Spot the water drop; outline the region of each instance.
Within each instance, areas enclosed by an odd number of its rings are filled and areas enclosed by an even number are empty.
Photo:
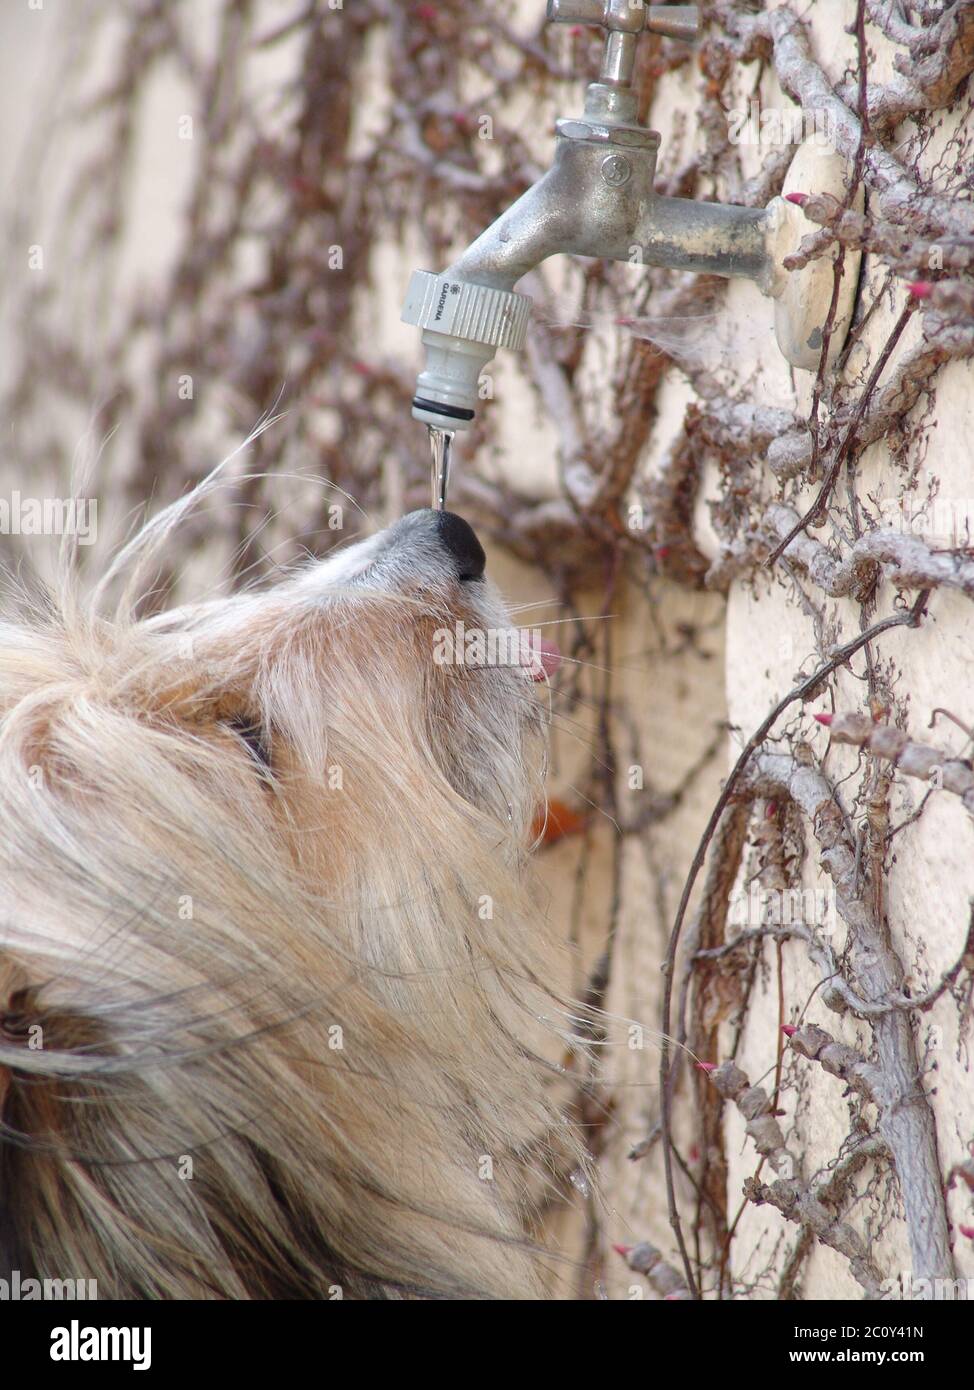
[[[572,1185],[582,1196],[587,1198],[591,1196],[591,1186],[585,1173],[581,1169],[576,1169],[570,1175],[569,1179]]]

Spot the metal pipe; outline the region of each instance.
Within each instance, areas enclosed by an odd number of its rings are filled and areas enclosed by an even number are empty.
[[[600,81],[617,86],[628,86],[632,80],[636,54],[636,35],[620,32],[611,32],[608,37],[604,53]]]
[[[631,173],[626,187],[611,191],[602,175],[607,156],[603,148],[570,148],[574,142],[565,142],[553,167],[468,248],[445,274],[507,291],[546,258],[562,253],[667,267],[677,270],[753,279],[765,287],[770,274],[767,210],[656,195],[645,187],[645,180]]]
[[[656,195],[649,204],[636,232],[634,243],[644,247],[646,263],[678,270],[712,274],[725,277],[746,277],[765,285],[771,275],[767,239],[769,220],[767,210]]]

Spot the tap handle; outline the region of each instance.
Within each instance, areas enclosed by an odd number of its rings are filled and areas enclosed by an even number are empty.
[[[646,30],[692,42],[700,35],[700,9],[694,5],[681,6],[633,4],[631,0],[547,0],[547,17],[549,22],[594,25],[603,27],[612,32],[639,35]]]

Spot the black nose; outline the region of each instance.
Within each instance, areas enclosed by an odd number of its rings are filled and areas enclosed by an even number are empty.
[[[471,526],[462,517],[447,511],[437,512],[437,527],[440,540],[456,561],[459,579],[464,581],[482,578],[485,572],[486,560],[485,552]]]

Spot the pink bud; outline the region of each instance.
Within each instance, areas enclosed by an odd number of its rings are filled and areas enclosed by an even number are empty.
[[[435,20],[438,15],[438,10],[434,5],[426,4],[420,4],[416,6],[415,14],[418,19],[429,22]]]
[[[670,553],[670,546],[661,545],[656,547],[654,552],[657,559],[662,560],[666,559]]]
[[[958,1227],[959,1232],[968,1239],[974,1240],[974,1226],[960,1225]]]
[[[934,285],[930,282],[918,281],[909,284],[907,288],[909,292],[914,298],[922,300],[930,298],[934,289]]]
[[[799,192],[793,192],[785,195],[786,200],[801,208],[803,208],[809,199],[809,195]]]
[[[623,1258],[626,1258],[634,1247],[621,1244],[613,1244],[612,1249]]]
[[[774,819],[777,814],[778,808],[777,802],[773,801],[768,801],[766,808],[766,819],[770,820]]]
[[[788,1024],[790,1025],[782,1025],[781,1030],[784,1035],[789,1038],[795,1035],[798,1030],[796,1026]]]
[[[705,1062],[699,1061],[695,1063],[696,1068],[707,1074],[711,1073],[717,1069],[717,1064],[710,1062]]]
[[[814,719],[822,725],[828,728],[832,723],[835,716],[831,714],[823,714],[819,713],[814,715]]]

